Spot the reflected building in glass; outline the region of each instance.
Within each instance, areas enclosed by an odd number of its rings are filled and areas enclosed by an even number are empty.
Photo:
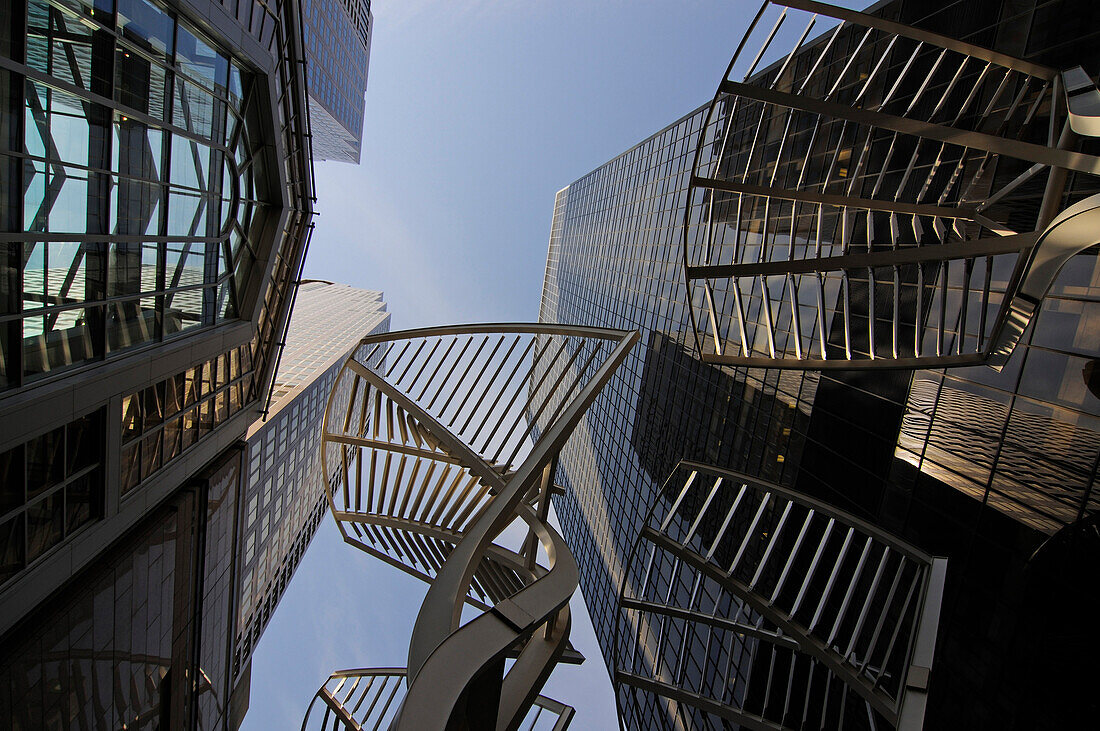
[[[389,331],[390,317],[381,293],[318,280],[310,280],[300,283],[266,418],[256,421],[248,430],[240,532],[237,556],[239,578],[234,663],[234,675],[247,674],[249,659],[329,506],[320,464],[320,425],[328,397],[341,366],[364,337]]]
[[[949,558],[934,669],[930,677],[926,728],[1068,728],[1088,725],[1098,709],[1086,679],[1098,645],[1092,617],[1098,608],[1086,587],[1098,560],[1096,472],[1100,454],[1100,400],[1095,373],[1100,350],[1100,270],[1095,249],[1077,255],[1064,267],[1007,364],[999,372],[985,366],[931,370],[786,370],[724,366],[699,359],[684,290],[682,228],[695,152],[709,102],[556,193],[540,321],[641,329],[643,338],[609,388],[598,397],[562,455],[557,480],[569,489],[554,502],[564,533],[580,563],[582,589],[614,681],[618,590],[628,575],[626,563],[649,506],[676,499],[660,489],[680,459],[696,460],[792,488],[870,522],[930,554]],[[876,4],[868,13],[1061,69],[1082,65],[1093,78],[1100,69],[1095,33],[1082,24],[1096,9],[1084,1],[1012,4],[994,0],[954,5],[898,0]],[[723,722],[685,701],[650,694],[624,718],[627,728],[721,728]],[[1034,220],[1046,175],[1017,184],[997,204]],[[710,673],[707,641],[674,635],[687,649],[676,682]],[[1071,172],[1059,210],[1098,191],[1097,178]],[[842,68],[862,41],[858,34],[841,30],[829,62]],[[744,125],[768,124],[763,144],[774,145],[800,131],[744,113]],[[739,681],[763,671],[750,660],[728,673],[730,695]],[[1007,165],[991,173],[1001,186],[1021,172]],[[863,82],[873,69],[849,68],[849,83]],[[1034,111],[1045,136],[1049,108]],[[859,152],[836,148],[836,159],[851,155],[853,169]],[[621,684],[617,688],[621,699],[638,689]],[[1095,154],[1095,141],[1084,140],[1081,149]],[[902,91],[916,95],[921,78]],[[714,307],[734,308],[732,295]],[[897,74],[905,59],[886,65]],[[810,64],[797,54],[791,64]],[[719,154],[717,143],[702,154]]]
[[[315,161],[331,160],[358,164],[360,159],[364,109],[373,21],[369,0],[302,0],[307,59],[309,103],[313,135],[312,146]]]
[[[18,0],[0,6],[0,491],[0,715],[12,728],[223,728],[238,723],[243,702],[234,705],[232,662],[245,436],[268,395],[311,228],[313,183],[299,7],[294,1],[249,5],[213,0]]]

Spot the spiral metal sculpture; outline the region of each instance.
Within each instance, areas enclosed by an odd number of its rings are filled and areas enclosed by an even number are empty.
[[[1061,212],[1068,172],[1100,176],[1100,157],[1071,150],[1078,136],[1100,136],[1100,94],[1081,67],[1063,72],[886,19],[809,0],[766,0],[743,37],[715,95],[697,139],[683,228],[684,272],[696,349],[704,361],[722,364],[794,368],[916,368],[1005,363],[1061,267],[1069,258],[1100,241],[1100,195]],[[1003,200],[1016,190],[1042,190],[1042,204],[1029,215]]]
[[[726,470],[686,461],[677,466],[652,508],[631,551],[619,599],[622,615],[616,629],[614,670],[621,718],[638,719],[641,709],[662,705],[668,728],[713,728],[728,720],[750,729],[921,729],[947,561],[928,555],[860,519],[800,493]]]
[[[330,490],[331,511],[346,542],[431,584],[413,629],[405,680],[407,691],[387,722],[392,729],[515,729],[538,702],[540,689],[557,662],[583,660],[568,644],[570,621],[568,601],[578,584],[578,566],[560,535],[547,523],[555,458],[579,420],[638,339],[637,332],[547,325],[492,324],[421,329],[367,337],[341,370],[330,396],[323,422],[322,467],[325,475],[336,475]],[[483,612],[464,625],[461,621],[465,605]],[[359,728],[347,717],[335,714],[349,728]],[[509,534],[519,546],[506,546]]]
[[[303,731],[316,728],[325,729],[386,729],[394,720],[402,704],[405,686],[405,668],[366,668],[336,671],[318,691],[310,705],[302,727]],[[564,731],[572,720],[574,709],[541,695],[536,698],[520,726],[527,731]]]

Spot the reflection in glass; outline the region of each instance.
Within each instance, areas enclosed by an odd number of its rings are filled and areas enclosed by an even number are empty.
[[[5,88],[23,89],[12,98],[13,112],[22,115],[23,139],[7,147],[22,155],[2,168],[4,188],[22,192],[22,216],[10,225],[37,236],[27,241],[23,259],[13,256],[14,276],[4,283],[3,314],[18,314],[20,322],[0,329],[0,387],[10,387],[85,361],[238,316],[237,294],[245,285],[258,246],[248,237],[263,235],[247,219],[257,213],[250,151],[258,148],[253,130],[239,125],[249,80],[228,55],[150,0],[122,0],[116,16],[104,13],[111,0],[29,1],[25,60],[28,66],[67,85],[64,89],[2,70]],[[90,15],[119,30],[118,38],[86,19]],[[23,340],[22,352],[12,355],[9,340]],[[123,296],[107,305],[90,304]],[[66,234],[47,242],[48,234]],[[230,247],[220,239],[233,235]]]
[[[70,534],[95,519],[101,517],[101,502],[102,490],[96,482],[101,476],[97,473],[88,473],[67,484],[65,491],[66,517],[66,533]]]
[[[61,541],[63,533],[64,518],[62,501],[63,493],[54,493],[31,504],[26,510],[27,548],[27,559],[28,563],[36,559],[49,549]]]
[[[0,523],[0,583],[5,582],[21,570],[25,564],[24,515],[21,513],[10,519]]]
[[[63,450],[65,430],[63,426],[31,440],[26,444],[27,466],[27,485],[28,499],[35,497],[64,478],[65,463]]]
[[[25,500],[24,487],[24,466],[23,445],[19,445],[0,454],[0,517],[23,504]]]

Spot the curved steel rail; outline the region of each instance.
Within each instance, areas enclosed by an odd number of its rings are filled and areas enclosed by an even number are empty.
[[[623,614],[616,626],[614,671],[621,718],[635,717],[641,696],[652,694],[664,700],[670,718],[677,716],[684,727],[706,727],[705,716],[717,716],[753,729],[846,728],[920,728],[936,633],[946,559],[934,559],[868,523],[796,491],[698,463],[681,462],[652,508],[632,549],[618,600]]]
[[[308,709],[302,725],[302,731],[313,729],[360,731],[367,729],[387,729],[403,702],[405,668],[363,668],[336,671],[317,692]],[[527,714],[523,719],[523,727],[529,731],[565,731],[573,720],[574,708],[539,694],[534,700]]]
[[[554,459],[575,425],[636,341],[636,332],[548,325],[494,324],[421,329],[366,337],[338,375],[323,419],[322,466],[325,475],[337,474],[328,499],[344,540],[431,584],[414,629],[408,665],[409,688],[392,728],[431,729],[462,723],[510,729],[521,721],[554,665],[564,657],[575,662],[579,656],[568,647],[569,599],[579,582],[576,564],[560,536],[547,525]],[[516,524],[527,536],[518,550],[499,542],[502,532]],[[485,612],[460,628],[462,608],[469,603]],[[546,567],[535,561],[539,545],[547,558]],[[516,658],[506,675],[503,668],[507,657]]]
[[[1068,170],[1100,176],[1100,158],[1068,150],[1077,135],[1100,132],[1100,94],[1081,68],[1061,72],[882,18],[809,0],[766,0],[736,49],[698,135],[682,229],[684,278],[696,347],[703,360],[720,364],[794,368],[916,368],[985,363],[1001,368],[1047,288],[1021,289],[1022,281],[1052,281],[1056,268],[1035,280],[1030,270],[1054,248],[1060,262],[1095,243],[1092,237],[1069,241],[1054,232]],[[1044,172],[1049,172],[1043,203],[1030,231],[1013,231],[1002,198]],[[777,49],[782,27],[794,24],[793,46]],[[813,29],[832,24],[822,35],[808,41]],[[1042,135],[1046,145],[1025,141]]]

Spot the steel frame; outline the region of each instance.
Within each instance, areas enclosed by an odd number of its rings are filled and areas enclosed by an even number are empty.
[[[676,702],[668,709],[691,728],[690,707],[756,729],[800,728],[810,723],[832,728],[845,724],[845,704],[862,704],[868,727],[921,728],[947,560],[930,557],[870,523],[796,491],[708,465],[683,460],[657,497],[629,554],[619,596],[621,616],[615,627],[613,670],[622,721],[638,690]],[[694,654],[704,679],[689,680],[684,673],[687,657]],[[669,647],[669,637],[681,637],[679,647]],[[725,655],[725,669],[712,665]],[[824,681],[826,690],[812,688]]]
[[[637,332],[543,324],[484,324],[420,329],[367,336],[338,374],[322,420],[322,474],[336,476],[328,499],[344,541],[431,584],[413,630],[408,662],[408,692],[392,723],[393,729],[518,728],[556,663],[583,660],[568,644],[570,621],[568,601],[578,584],[578,568],[563,538],[547,523],[556,457],[584,412],[608,382],[638,338]],[[500,544],[501,532],[518,521],[527,527],[519,549]],[[480,608],[483,613],[460,627],[464,605]],[[504,659],[515,658],[505,674]],[[540,546],[547,563],[537,561]]]
[[[765,0],[738,46],[713,99],[696,144],[682,229],[685,288],[695,345],[702,360],[722,365],[811,369],[848,368],[916,368],[983,364],[1002,368],[1064,261],[1098,242],[1090,232],[1100,226],[1100,198],[1059,215],[1067,171],[1100,176],[1100,157],[1070,150],[1077,134],[1100,135],[1100,94],[1080,67],[1061,72],[944,36],[812,0]],[[1044,170],[1050,173],[1034,232],[1016,232],[996,219],[997,203],[1009,192]],[[762,71],[756,71],[786,20],[802,13],[809,20],[791,50]],[[1009,182],[993,190],[993,168],[1004,159],[1032,165]],[[1050,107],[1045,145],[1021,139],[1043,107]],[[994,262],[1015,263],[1006,285],[993,279]],[[809,34],[821,18],[840,23],[808,43]],[[761,22],[772,5],[781,9],[769,33]],[[750,62],[746,49],[758,33],[764,41]],[[741,81],[731,78],[738,63],[749,63]],[[901,69],[887,79],[888,57]],[[917,89],[898,92],[907,77]],[[813,65],[793,73],[799,60]],[[1035,273],[1036,262],[1052,264]]]
[[[322,729],[333,728],[339,725],[358,731],[387,729],[398,713],[404,698],[401,688],[406,674],[404,668],[363,668],[336,671],[317,692],[308,709],[302,727],[302,731],[318,727]],[[574,708],[539,694],[534,700],[529,712],[523,720],[526,729],[545,728],[540,722],[544,717],[554,724],[546,731],[566,731],[574,715]],[[320,717],[319,722],[314,713],[315,707]]]
[[[168,312],[175,294],[192,291],[209,292],[196,315],[202,324],[215,324],[228,305],[230,314],[252,320],[260,310],[252,306],[261,283],[249,274],[252,263],[282,253],[294,262],[285,279],[296,273],[308,242],[308,226],[299,226],[295,219],[312,217],[313,180],[308,113],[305,104],[305,76],[301,71],[300,7],[282,2],[275,10],[262,3],[257,7],[264,20],[267,49],[279,57],[270,71],[286,91],[275,100],[283,107],[282,126],[273,130],[283,136],[287,163],[271,169],[276,178],[280,169],[289,173],[289,180],[271,180],[275,197],[262,201],[250,179],[254,155],[270,154],[268,149],[251,138],[257,131],[248,129],[245,118],[258,99],[257,84],[245,82],[240,105],[172,61],[153,56],[127,40],[111,26],[90,15],[76,17],[64,5],[49,5],[50,21],[79,23],[166,74],[164,119],[144,113],[91,90],[78,65],[72,46],[92,38],[49,28],[28,28],[28,34],[47,32],[62,39],[67,68],[58,75],[46,73],[14,59],[0,55],[0,67],[23,79],[69,95],[86,108],[95,104],[151,129],[161,130],[189,143],[192,154],[177,161],[181,165],[194,158],[200,189],[170,181],[165,152],[156,162],[159,172],[119,171],[61,160],[47,128],[41,108],[33,115],[47,151],[45,157],[14,150],[5,155],[37,164],[62,183],[71,170],[156,186],[160,225],[153,221],[154,230],[165,225],[168,191],[184,192],[198,199],[189,233],[147,235],[111,232],[92,233],[33,231],[3,233],[4,242],[74,242],[82,244],[69,266],[58,302],[51,306],[5,314],[0,325],[8,325],[22,319],[44,316],[53,324],[58,313],[68,310],[81,313],[86,306],[106,313],[112,303],[156,302],[157,312]],[[166,273],[155,286],[136,293],[108,297],[103,293],[73,298],[68,296],[88,256],[107,257],[102,243],[154,243]],[[186,126],[192,119],[187,89],[194,87],[225,108],[227,136],[224,141],[180,126],[171,109],[175,105]],[[207,244],[217,244],[215,256],[225,258],[225,271],[198,284],[180,284],[186,265],[195,263],[187,254],[203,255]],[[222,172],[213,170],[206,176],[197,163],[200,147],[217,153],[227,171],[228,189],[221,190]],[[274,321],[286,324],[285,282],[271,282],[279,291],[272,300]],[[272,374],[266,351],[273,345],[269,334],[254,349],[264,373]],[[174,268],[165,262],[165,245],[177,241],[186,245]],[[22,347],[12,352],[12,386],[23,381]],[[277,215],[281,207],[290,217],[283,232],[274,231],[270,221],[259,220]],[[57,196],[52,184],[35,219],[44,221]],[[92,334],[96,350],[91,359],[103,358],[108,352],[98,341],[106,337],[101,323]],[[201,223],[211,202],[221,202],[221,219]],[[100,244],[93,252],[88,244]]]

